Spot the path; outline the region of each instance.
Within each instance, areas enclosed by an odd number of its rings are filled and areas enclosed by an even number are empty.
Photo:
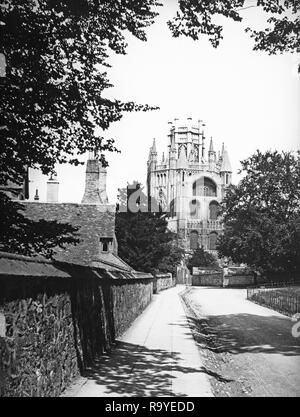
[[[110,355],[101,357],[94,367],[88,373],[86,378],[81,378],[66,392],[65,396],[85,397],[134,396],[181,396],[190,397],[213,396],[208,378],[207,371],[203,365],[199,350],[191,333],[179,294],[186,287],[178,286],[155,295],[151,303],[142,314],[135,321],[129,329],[118,342],[117,346]]]

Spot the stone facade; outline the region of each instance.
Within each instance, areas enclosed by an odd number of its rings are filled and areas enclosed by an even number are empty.
[[[169,228],[182,238],[187,250],[195,249],[199,246],[203,246],[207,250],[215,250],[217,237],[222,230],[222,223],[218,216],[218,207],[225,193],[226,187],[230,185],[232,171],[227,151],[223,145],[222,151],[218,153],[214,150],[214,145],[211,137],[208,153],[206,149],[206,139],[200,122],[195,125],[190,118],[186,123],[180,123],[176,118],[174,123],[170,123],[169,144],[168,156],[163,155],[158,161],[155,139],[150,150],[148,161],[147,180],[148,196],[159,203],[163,211],[169,212],[168,220]]]

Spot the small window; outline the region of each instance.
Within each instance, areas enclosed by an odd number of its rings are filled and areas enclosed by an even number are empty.
[[[105,237],[106,238],[100,238],[101,248],[102,252],[109,252],[110,246],[113,242],[113,238],[109,238]]]

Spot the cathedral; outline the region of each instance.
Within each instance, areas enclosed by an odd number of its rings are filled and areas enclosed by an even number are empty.
[[[159,160],[155,140],[150,150],[147,165],[147,186],[149,201],[154,200],[158,203],[162,210],[167,212],[169,229],[176,233],[182,241],[187,251],[202,247],[206,250],[215,251],[218,235],[222,233],[223,225],[219,215],[219,205],[223,198],[227,187],[231,184],[232,170],[227,150],[223,144],[221,151],[216,153],[212,137],[207,149],[206,138],[203,129],[205,125],[200,121],[194,123],[190,117],[185,122],[181,122],[177,119],[169,123],[168,148],[167,156],[163,153]]]

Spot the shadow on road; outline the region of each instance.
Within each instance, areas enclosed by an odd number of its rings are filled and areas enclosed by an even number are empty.
[[[232,354],[249,353],[258,353],[281,354],[289,356],[300,356],[300,340],[292,336],[291,331],[293,322],[285,318],[274,316],[267,317],[250,314],[236,314],[209,316],[205,318],[196,318],[189,314],[189,322],[196,340],[201,346],[217,353],[227,352]]]
[[[159,396],[172,396],[172,379],[175,378],[174,373],[188,373],[203,372],[212,377],[223,379],[220,375],[203,367],[193,368],[180,365],[180,353],[175,352],[171,353],[161,349],[149,349],[145,347],[118,341],[110,355],[103,356],[98,359],[93,367],[85,372],[84,376],[94,381],[103,387],[103,395],[110,395],[114,394],[120,396],[124,395],[133,396],[148,396],[152,397]],[[176,393],[176,396],[187,396],[182,393]]]

